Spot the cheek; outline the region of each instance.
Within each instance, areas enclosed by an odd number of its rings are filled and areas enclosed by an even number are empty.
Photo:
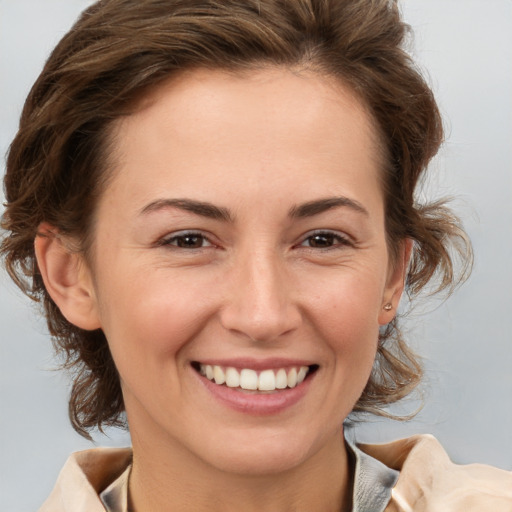
[[[331,350],[335,353],[336,359],[341,359],[345,362],[349,361],[364,365],[373,360],[377,348],[379,328],[375,311],[371,311],[371,305],[366,304],[366,309],[361,310],[355,302],[344,302],[332,306],[320,316],[324,319],[321,324],[323,332]]]
[[[356,344],[365,334],[378,332],[380,314],[385,280],[381,273],[354,271],[346,269],[339,272],[333,272],[331,276],[327,276],[313,284],[316,288],[315,293],[311,293],[311,309],[315,311],[317,323],[323,326],[332,333],[338,331],[353,335],[346,337],[346,342]]]
[[[108,284],[99,291],[100,313],[101,322],[115,361],[121,373],[123,368],[133,366],[135,361],[140,368],[146,363],[154,367],[159,365],[171,355],[175,354],[195,336],[208,316],[211,308],[199,292],[197,285],[174,278],[170,279],[162,273],[154,273],[154,275],[131,273],[132,279],[126,280],[120,275],[111,274],[109,279],[102,282]]]
[[[329,357],[333,364],[333,371],[337,371],[340,384],[353,389],[354,395],[358,395],[366,383],[372,368],[378,344],[379,328],[378,318],[381,307],[382,284],[375,274],[373,278],[362,279],[360,273],[337,280],[331,279],[324,283],[323,293],[316,296],[314,305],[311,309],[313,316],[312,321],[325,343],[326,349],[330,352]]]
[[[368,284],[362,285],[361,280],[342,280],[325,287],[321,298],[317,298],[315,307],[310,309],[312,313],[310,321],[315,330],[313,334],[317,345],[323,347],[323,371],[318,374],[322,381],[324,391],[322,396],[323,410],[328,411],[320,418],[323,425],[328,429],[336,429],[352,411],[367,383],[373,367],[378,343],[379,324],[377,320],[378,314],[378,305],[376,287]]]

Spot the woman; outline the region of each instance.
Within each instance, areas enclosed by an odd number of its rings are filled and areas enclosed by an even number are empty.
[[[352,411],[382,412],[380,408],[407,395],[420,380],[420,367],[399,334],[395,313],[405,286],[413,296],[440,273],[439,291],[457,283],[449,250],[454,243],[463,257],[468,252],[464,233],[443,205],[415,206],[414,188],[442,140],[441,122],[432,94],[401,48],[405,30],[395,5],[384,1],[143,2],[112,0],[93,4],[56,48],[27,100],[18,134],[9,153],[5,183],[8,205],[2,222],[10,235],[1,245],[10,274],[25,291],[43,302],[51,334],[76,372],[70,403],[71,421],[82,434],[95,427],[128,423],[134,451],[89,451],[70,459],[43,510],[256,510],[486,510],[507,510],[512,500],[510,474],[478,465],[468,470],[452,465],[434,439],[420,436],[387,446],[350,447],[343,439],[343,422]]]

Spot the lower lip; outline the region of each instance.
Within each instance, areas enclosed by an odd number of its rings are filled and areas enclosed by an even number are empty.
[[[261,416],[277,414],[291,407],[301,400],[307,392],[315,373],[311,374],[301,383],[295,387],[282,390],[277,390],[271,393],[244,392],[237,388],[231,388],[224,385],[218,385],[193,370],[205,388],[218,400],[230,408],[239,412]]]

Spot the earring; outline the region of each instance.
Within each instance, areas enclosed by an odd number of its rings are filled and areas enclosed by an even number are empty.
[[[388,303],[384,305],[383,308],[385,311],[389,311],[393,309],[393,305],[390,303]]]

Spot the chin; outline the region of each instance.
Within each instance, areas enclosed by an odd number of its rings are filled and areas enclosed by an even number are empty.
[[[322,443],[318,440],[312,440],[295,432],[279,433],[267,431],[258,435],[253,432],[239,432],[238,435],[229,436],[227,440],[221,441],[213,439],[203,458],[207,463],[224,472],[232,473],[249,476],[262,476],[276,474],[294,470],[308,460],[318,451]]]

